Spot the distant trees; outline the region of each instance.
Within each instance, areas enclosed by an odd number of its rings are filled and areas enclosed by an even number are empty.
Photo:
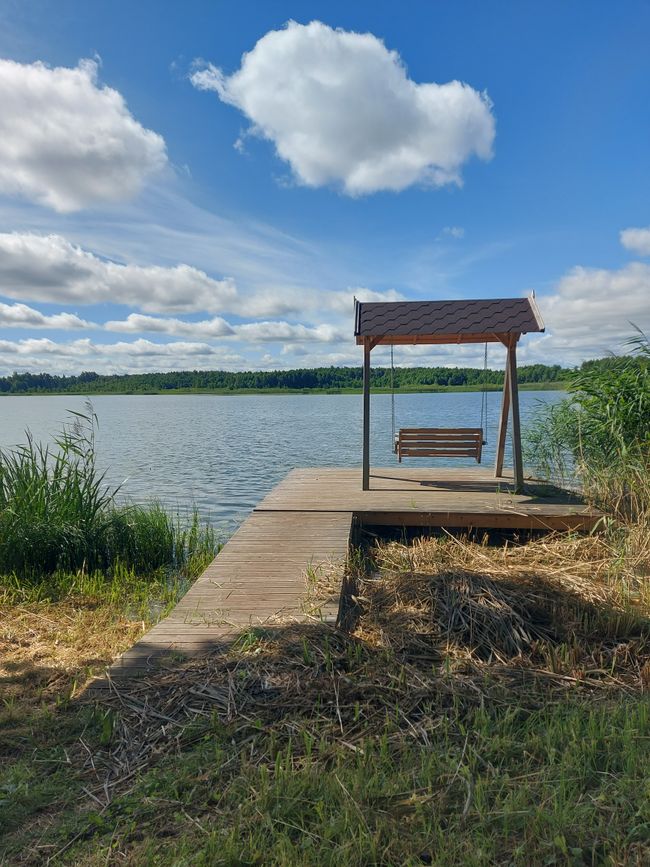
[[[328,367],[270,371],[250,371],[230,372],[215,370],[199,370],[162,373],[144,373],[124,375],[101,375],[91,371],[84,371],[75,376],[62,376],[45,373],[15,373],[0,379],[0,393],[140,393],[182,390],[223,390],[227,391],[266,390],[327,390],[360,389],[362,384],[362,367]],[[503,384],[503,371],[474,368],[418,367],[396,367],[393,376],[396,389],[460,387],[480,388],[484,384],[494,387]],[[570,371],[557,365],[532,364],[518,368],[520,381],[525,384],[558,382],[566,378]],[[371,372],[373,388],[390,388],[391,376],[388,368],[374,367]],[[584,362],[583,367],[590,365],[611,365],[612,359]]]

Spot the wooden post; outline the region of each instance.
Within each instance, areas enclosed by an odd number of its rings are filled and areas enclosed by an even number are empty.
[[[512,417],[512,434],[513,462],[515,489],[517,493],[522,492],[524,480],[523,471],[519,406],[516,353],[516,346],[518,335],[513,335],[508,349],[507,364],[509,379],[509,388]]]
[[[370,353],[371,349],[369,339],[365,337],[364,342],[363,379],[363,437],[362,490],[366,491],[369,490],[370,461]]]
[[[501,408],[496,451],[495,470],[495,477],[499,477],[503,476],[503,469],[507,429],[510,404],[509,375],[509,368],[506,363]]]

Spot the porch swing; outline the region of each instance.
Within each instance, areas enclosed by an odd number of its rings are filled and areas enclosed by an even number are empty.
[[[510,417],[512,440],[512,467],[515,491],[521,491],[524,485],[517,375],[516,348],[522,334],[545,331],[533,294],[528,297],[414,301],[355,301],[354,333],[357,344],[363,346],[363,378],[362,491],[370,491],[370,418],[371,410],[370,391],[371,371],[370,356],[373,349],[380,345],[413,345],[501,344],[507,350],[501,406],[495,446],[494,477],[503,478],[506,438]],[[480,463],[485,439],[487,384],[484,380],[480,425],[476,428],[404,428],[396,432],[393,397],[393,424],[391,445],[400,461],[406,457],[472,457]],[[487,363],[484,354],[484,369]]]
[[[396,432],[395,413],[394,361],[394,345],[390,345],[391,369],[391,441],[399,462],[404,458],[431,457],[443,457],[458,458],[473,457],[480,465],[482,454],[482,447],[488,443],[484,432],[487,424],[487,341],[484,350],[480,419],[479,426],[474,428],[401,428]]]

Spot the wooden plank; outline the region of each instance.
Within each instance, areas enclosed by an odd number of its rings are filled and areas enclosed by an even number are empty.
[[[365,513],[364,520],[367,525],[433,528],[464,529],[476,528],[480,529],[543,530],[576,530],[589,531],[593,528],[595,521],[593,515],[523,515],[503,513],[488,514],[455,512],[444,513],[408,512],[395,512],[380,511]]]
[[[410,446],[402,446],[400,450],[402,457],[440,457],[444,456],[449,457],[474,457],[476,454],[476,448],[472,449],[460,448],[457,449],[433,448]]]
[[[400,435],[418,434],[427,434],[445,436],[443,437],[456,435],[469,436],[478,435],[483,433],[482,428],[402,428],[399,432]]]
[[[372,339],[376,341],[375,345],[391,345],[449,344],[498,342],[502,342],[503,336],[491,332],[487,333],[464,334],[451,334],[429,335],[418,334],[414,335],[405,335],[377,336]],[[358,344],[370,339],[369,337],[357,336],[356,340]]]
[[[173,610],[115,663],[110,672],[124,677],[149,668],[156,659],[166,660],[171,652],[208,653],[227,644],[241,629],[251,625],[265,625],[288,619],[301,620],[334,616],[338,606],[338,597],[315,608],[310,596],[307,572],[340,568],[347,555],[352,521],[352,513],[282,512],[252,512],[242,527],[223,548]],[[266,534],[262,540],[257,534],[261,532]]]

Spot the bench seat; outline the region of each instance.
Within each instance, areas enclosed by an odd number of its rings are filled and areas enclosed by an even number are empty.
[[[395,437],[394,449],[400,463],[404,457],[474,457],[477,463],[481,462],[482,447],[484,443],[482,428],[402,428]]]

